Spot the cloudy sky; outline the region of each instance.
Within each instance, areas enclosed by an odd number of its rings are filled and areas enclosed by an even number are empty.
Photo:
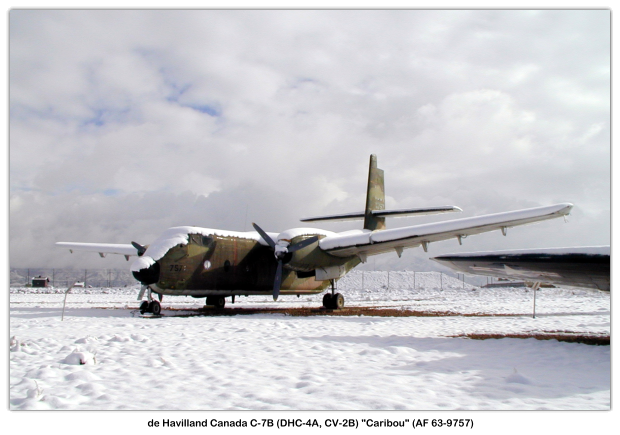
[[[146,245],[169,226],[188,225],[249,231],[252,221],[273,232],[304,225],[298,218],[363,210],[369,154],[375,153],[385,176],[388,209],[457,204],[463,214],[387,220],[390,227],[567,202],[576,204],[568,224],[558,220],[510,230],[507,238],[496,232],[466,239],[462,248],[455,240],[430,245],[429,254],[495,249],[610,244],[610,11],[411,10],[407,11],[208,10],[202,11],[12,10],[9,15],[10,109],[10,253],[10,267],[127,267],[124,259],[69,253],[54,247],[56,241],[127,243],[134,240]],[[399,260],[395,254],[377,257],[372,266],[409,270],[429,257],[420,249],[411,249]],[[362,226],[354,222],[315,225],[335,232]]]

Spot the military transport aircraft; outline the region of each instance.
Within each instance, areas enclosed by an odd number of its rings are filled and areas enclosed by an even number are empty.
[[[528,280],[535,283],[545,282],[554,284],[610,291],[610,246],[534,249],[526,249],[503,251],[464,253],[442,255],[431,259],[464,273],[504,278]]]
[[[170,228],[147,247],[135,242],[129,244],[74,243],[58,242],[58,246],[74,250],[98,252],[102,257],[109,253],[138,257],[131,265],[132,274],[143,285],[137,298],[141,301],[146,290],[148,301],[144,301],[140,307],[141,312],[161,313],[161,304],[152,297],[152,293],[159,295],[160,302],[163,295],[189,295],[197,298],[206,296],[206,304],[221,308],[225,306],[225,298],[243,295],[272,295],[275,301],[279,295],[304,295],[321,293],[331,285],[331,291],[323,296],[323,306],[334,309],[344,307],[344,297],[335,291],[335,282],[369,256],[394,251],[400,256],[405,248],[422,247],[427,252],[429,243],[455,238],[462,244],[463,237],[500,229],[505,236],[508,228],[564,216],[570,213],[573,204],[568,203],[441,222],[390,229],[386,229],[385,218],[462,211],[458,207],[448,206],[394,210],[385,210],[384,173],[377,166],[377,157],[371,154],[365,208],[363,212],[325,216],[302,219],[303,222],[363,219],[363,229],[337,233],[314,228],[292,228],[279,233],[268,233],[253,223],[255,231],[241,232],[185,226]]]

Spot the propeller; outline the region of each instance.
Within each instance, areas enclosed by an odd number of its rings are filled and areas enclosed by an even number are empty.
[[[145,246],[141,245],[136,242],[132,241],[131,243],[134,248],[136,248],[138,255],[138,256],[142,256],[146,251],[147,248]]]
[[[259,226],[252,222],[252,226],[269,245],[274,252],[274,255],[278,263],[274,280],[273,295],[274,302],[278,298],[282,281],[282,274],[284,259],[288,253],[292,253],[308,246],[316,242],[319,238],[317,235],[303,240],[290,246],[290,241],[284,240],[279,240],[276,242],[264,231]]]

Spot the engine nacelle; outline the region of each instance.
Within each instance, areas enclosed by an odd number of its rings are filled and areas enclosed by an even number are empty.
[[[326,268],[343,265],[352,258],[346,257],[337,257],[329,254],[320,249],[318,239],[316,242],[303,248],[291,253],[287,253],[283,260],[284,264],[286,268],[300,272],[311,272],[319,268]],[[277,243],[286,242],[291,246],[313,236],[318,236],[319,239],[336,234],[334,232],[313,228],[297,228],[287,230],[279,234],[277,238]]]
[[[295,252],[287,254],[285,261],[285,267],[300,272],[310,272],[316,269],[324,267],[340,266],[347,262],[351,258],[340,257],[336,257],[329,254],[320,249],[318,240],[316,242]],[[308,237],[302,236],[292,239],[291,244],[297,243]],[[322,239],[325,235],[319,235]]]

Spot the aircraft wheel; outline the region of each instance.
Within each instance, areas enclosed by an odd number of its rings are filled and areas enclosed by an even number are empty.
[[[140,313],[140,314],[144,314],[144,313],[149,311],[149,304],[147,301],[143,301],[141,304],[139,309]]]
[[[161,306],[159,302],[155,300],[153,300],[149,305],[149,311],[154,314],[158,316],[161,312]]]
[[[218,297],[214,297],[213,304],[215,308],[219,309],[223,309],[225,305],[226,301],[225,297],[223,296],[216,296]]]
[[[323,306],[328,309],[331,309],[332,307],[332,297],[331,293],[326,293],[323,298]]]
[[[331,302],[333,306],[334,309],[342,309],[344,306],[344,298],[342,294],[338,293],[336,293],[333,297]]]

